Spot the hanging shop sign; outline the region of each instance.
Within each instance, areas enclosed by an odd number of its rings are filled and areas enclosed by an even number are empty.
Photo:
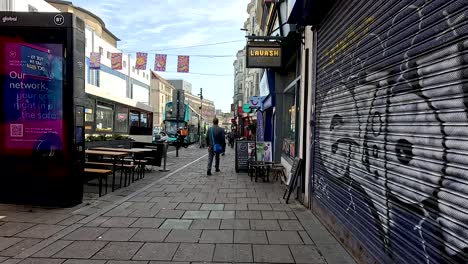
[[[242,112],[245,113],[249,113],[253,110],[250,108],[250,104],[244,104],[242,107]]]
[[[276,42],[268,41],[252,41],[247,43],[246,62],[246,68],[280,68],[282,65],[282,49],[280,44]]]
[[[253,96],[249,97],[249,104],[251,109],[261,109],[262,105],[262,101],[264,100],[264,97],[260,96]]]

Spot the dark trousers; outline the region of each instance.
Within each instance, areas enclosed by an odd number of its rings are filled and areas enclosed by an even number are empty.
[[[212,166],[213,162],[213,158],[215,157],[215,168],[218,169],[219,169],[220,161],[220,154],[218,153],[214,153],[213,151],[209,151],[208,163],[207,170],[210,171],[211,171]]]

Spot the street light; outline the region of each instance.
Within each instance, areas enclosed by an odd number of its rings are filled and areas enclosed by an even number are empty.
[[[198,126],[199,144],[200,148],[202,148],[202,138],[201,131],[202,113],[202,108],[203,92],[203,88],[200,88],[200,93],[198,94],[200,98],[200,104],[199,111],[200,109],[200,114],[198,122]]]

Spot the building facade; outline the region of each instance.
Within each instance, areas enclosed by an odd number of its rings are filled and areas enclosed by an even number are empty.
[[[245,59],[245,50],[243,49],[244,50],[239,50],[236,55],[236,59],[233,64],[234,70],[234,88],[233,103],[235,106],[242,105],[244,89],[244,81]]]
[[[189,82],[182,79],[169,79],[168,82],[172,84],[174,88],[178,90],[182,90],[186,92],[184,93],[188,93],[192,94],[192,84]]]
[[[128,134],[137,141],[152,142],[153,108],[150,104],[150,86],[151,78],[149,70],[135,70],[135,60],[128,54],[123,54],[122,70],[115,70],[111,68],[111,53],[123,53],[117,47],[118,38],[107,29],[104,22],[96,15],[80,7],[74,6],[70,1],[48,0],[47,2],[60,11],[72,13],[85,21],[85,46],[86,66],[85,73],[87,102],[85,112],[85,131],[87,135],[98,134]],[[90,52],[98,52],[101,56],[101,66],[99,70],[90,69]]]
[[[273,116],[275,156],[289,170],[292,159],[303,159],[304,168],[298,184],[299,197],[343,244],[359,263],[468,263],[468,212],[468,159],[465,128],[467,116],[466,62],[463,58],[466,48],[468,6],[456,1],[366,1],[362,0],[310,1],[289,0],[265,4],[263,14],[264,36],[280,36],[284,59],[282,69],[267,69],[261,80],[260,88],[267,84],[273,99]]]
[[[185,92],[185,101],[193,108],[196,113],[200,113],[200,107],[202,106],[202,117],[205,123],[211,124],[213,119],[216,115],[214,102],[205,98],[201,99],[199,95],[194,95],[192,92],[192,84],[186,80],[178,79],[168,79],[168,82],[173,85],[175,89],[182,90]]]
[[[172,84],[153,71],[151,73],[151,83],[150,102],[154,109],[154,118],[153,120],[154,128],[158,129],[163,127],[165,108],[166,103],[172,101],[173,92],[175,88]]]
[[[239,111],[243,105],[249,103],[249,98],[253,96],[258,96],[260,92],[260,81],[263,73],[262,69],[250,68],[246,67],[245,55],[246,51],[245,48],[238,51],[236,59],[233,64],[234,68],[234,92],[233,101],[235,108],[234,117],[235,123],[233,126],[240,137],[251,138],[256,134],[256,131],[251,131],[248,129],[249,125],[256,122],[257,116],[256,112],[248,113],[244,113],[243,111]],[[263,12],[264,1],[256,0],[251,0],[247,6],[246,10],[249,16],[244,23],[244,30],[247,36],[254,35],[261,35],[263,31],[260,23]]]

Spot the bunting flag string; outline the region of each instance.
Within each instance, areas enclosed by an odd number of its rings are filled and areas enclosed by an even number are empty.
[[[142,70],[146,70],[147,60],[148,53],[137,52],[136,55],[136,62],[135,69]]]
[[[166,71],[167,54],[156,54],[155,57],[155,61],[154,70],[157,71]]]
[[[122,62],[123,56],[122,58],[122,53],[112,53],[111,56],[111,65],[112,69],[117,70],[122,70]]]
[[[177,72],[186,73],[190,72],[189,71],[189,56],[183,56],[179,55],[178,58]]]
[[[89,68],[92,69],[100,69],[101,61],[101,54],[98,52],[91,52],[90,55],[90,59]]]
[[[190,73],[190,56],[186,55],[177,55],[177,73]],[[154,71],[167,72],[167,64],[168,54],[155,54],[154,63]],[[136,54],[136,60],[134,68],[140,70],[147,70],[148,53],[138,52]],[[117,53],[111,53],[111,68],[114,70],[123,70],[123,53],[119,52]],[[89,69],[101,69],[101,59],[102,55],[98,52],[91,52],[90,55]],[[219,76],[229,76],[231,75],[217,74],[212,75]],[[211,74],[196,73],[192,73],[199,75],[209,75]]]

